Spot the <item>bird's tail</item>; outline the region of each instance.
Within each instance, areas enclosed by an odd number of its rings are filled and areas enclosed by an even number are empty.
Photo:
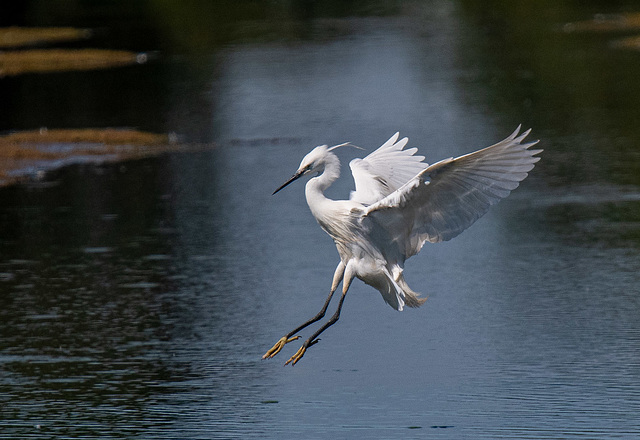
[[[419,307],[427,301],[427,297],[422,297],[416,292],[411,289],[408,285],[404,279],[402,272],[398,274],[395,281],[399,286],[404,296],[404,302],[406,306],[410,307],[415,308]]]
[[[422,297],[410,288],[403,277],[402,268],[396,265],[389,269],[383,270],[380,277],[376,280],[369,279],[374,282],[369,284],[378,289],[382,295],[384,300],[392,307],[398,311],[402,311],[404,306],[415,308],[420,307],[427,299]]]

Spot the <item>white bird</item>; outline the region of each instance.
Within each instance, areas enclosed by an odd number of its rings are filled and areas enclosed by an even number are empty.
[[[316,174],[306,183],[305,194],[310,210],[322,228],[335,242],[340,258],[327,299],[317,315],[285,335],[262,358],[273,358],[288,343],[299,338],[296,334],[304,328],[323,318],[334,293],[342,281],[342,294],[335,314],[309,338],[285,364],[295,365],[312,345],[318,342],[318,336],[338,320],[346,294],[354,277],[379,290],[384,300],[396,310],[402,311],[404,306],[418,307],[426,301],[408,286],[403,276],[403,267],[406,259],[418,253],[425,242],[435,243],[452,239],[470,226],[488,211],[489,207],[509,195],[528,174],[540,158],[534,156],[543,150],[528,149],[539,141],[522,144],[530,129],[521,134],[519,126],[510,136],[495,145],[455,158],[444,159],[430,166],[423,161],[423,156],[415,155],[417,148],[404,149],[408,141],[406,137],[399,140],[398,132],[380,147],[363,159],[354,159],[349,163],[355,183],[355,189],[348,200],[332,200],[324,196],[324,191],[339,177],[340,161],[331,150],[348,144],[318,146],[305,156],[295,174],[276,190],[273,194],[303,176]]]

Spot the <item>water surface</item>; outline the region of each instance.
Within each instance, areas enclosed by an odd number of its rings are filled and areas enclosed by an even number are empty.
[[[613,50],[605,36],[558,33],[562,23],[588,18],[592,10],[540,6],[535,16],[510,6],[477,7],[461,2],[402,3],[392,10],[320,11],[307,22],[293,13],[291,32],[273,35],[275,18],[244,17],[227,39],[211,34],[195,49],[186,32],[169,23],[139,25],[167,32],[139,40],[165,48],[166,56],[133,70],[1,79],[0,86],[24,114],[5,119],[2,126],[108,124],[182,133],[194,141],[216,142],[216,150],[113,164],[71,166],[30,183],[0,190],[0,438],[462,438],[633,438],[640,435],[640,303],[638,128],[629,121],[640,112],[635,102],[638,53]],[[336,249],[308,212],[300,183],[272,197],[271,192],[294,172],[304,154],[317,144],[350,141],[371,151],[399,129],[431,162],[493,143],[508,135],[520,122],[532,127],[544,150],[542,161],[516,192],[454,241],[427,247],[407,263],[405,275],[412,288],[430,297],[422,308],[398,313],[387,306],[375,290],[354,281],[340,319],[293,369],[282,365],[299,345],[291,343],[275,359],[264,361],[260,357],[281,335],[316,313],[324,301],[337,260]],[[96,94],[64,115],[28,104],[75,80]],[[330,190],[331,196],[346,197],[352,184],[348,175]],[[339,153],[344,163],[361,152],[343,148]]]

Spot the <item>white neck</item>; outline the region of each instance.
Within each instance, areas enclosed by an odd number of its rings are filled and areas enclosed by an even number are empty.
[[[340,176],[340,163],[338,157],[330,153],[325,156],[324,172],[318,176],[313,178],[308,181],[305,187],[305,196],[310,209],[315,218],[320,222],[322,215],[322,206],[328,202],[333,202],[324,196],[324,191]]]

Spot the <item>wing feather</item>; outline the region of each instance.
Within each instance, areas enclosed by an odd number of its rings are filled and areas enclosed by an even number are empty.
[[[529,149],[539,141],[522,144],[530,129],[519,135],[520,126],[508,138],[494,145],[460,157],[446,159],[429,166],[404,185],[381,200],[369,206],[363,213],[363,222],[370,222],[370,228],[377,228],[376,236],[383,237],[396,247],[397,258],[404,260],[417,253],[425,242],[439,242],[454,238],[487,212],[490,207],[509,195],[528,174],[540,158],[535,156],[543,150]]]
[[[424,156],[414,155],[418,151],[416,147],[404,149],[408,142],[406,137],[398,140],[400,133],[396,133],[381,146],[363,159],[354,159],[349,163],[354,180],[356,189],[351,194],[350,199],[366,205],[375,203],[397,190],[425,169],[429,165],[423,162]]]

